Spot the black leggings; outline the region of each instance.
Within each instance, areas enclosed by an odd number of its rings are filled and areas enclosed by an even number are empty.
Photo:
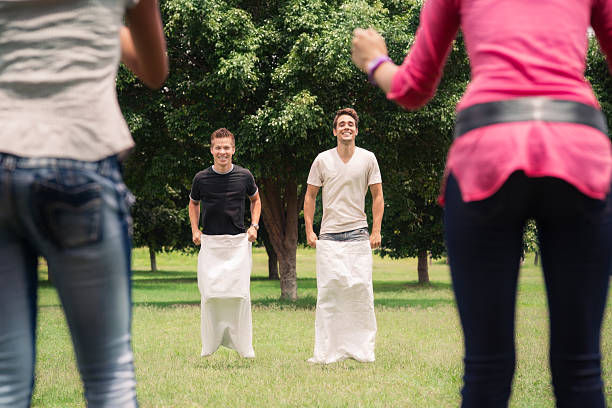
[[[465,340],[465,368],[462,407],[507,407],[515,364],[514,327],[516,292],[524,224],[528,218],[534,218],[537,224],[550,316],[550,364],[557,407],[605,407],[600,364],[600,335],[608,288],[611,263],[612,221],[612,199],[594,200],[582,194],[568,183],[556,178],[529,178],[522,172],[515,172],[497,193],[484,200],[466,203],[462,200],[457,181],[450,175],[445,194],[445,232],[453,285]]]

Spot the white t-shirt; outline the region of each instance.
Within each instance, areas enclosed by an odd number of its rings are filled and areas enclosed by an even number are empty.
[[[26,157],[56,157],[90,161],[98,160],[130,149],[134,143],[118,105],[115,82],[120,56],[119,32],[127,8],[134,6],[138,0],[64,0],[60,1],[36,0],[0,0],[0,124],[0,151]]]
[[[361,148],[357,147],[349,162],[344,163],[340,157],[336,147],[319,154],[312,164],[308,178],[307,183],[322,188],[323,215],[320,233],[335,233],[348,231],[368,226],[365,211],[365,197],[367,193],[368,186],[382,182],[380,171],[375,155],[371,152]]]

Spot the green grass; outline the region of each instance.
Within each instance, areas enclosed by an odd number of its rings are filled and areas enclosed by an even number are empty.
[[[300,299],[296,304],[280,301],[278,282],[267,281],[267,259],[264,250],[254,249],[254,268],[251,286],[255,360],[240,359],[234,351],[222,349],[209,358],[200,358],[199,297],[196,281],[196,257],[192,255],[164,254],[158,256],[159,273],[148,272],[148,252],[139,248],[134,251],[134,288],[133,341],[136,363],[139,401],[142,407],[453,407],[459,406],[462,369],[462,337],[450,284],[448,268],[441,260],[430,266],[431,285],[416,285],[416,259],[394,260],[375,258],[373,275],[378,328],[375,363],[365,364],[350,361],[324,366],[307,364],[314,347],[314,312],[316,293],[314,250],[300,249],[298,255],[298,291]],[[529,257],[521,271],[517,315],[517,363],[511,407],[554,407],[547,361],[547,310],[541,273]],[[33,407],[84,407],[80,381],[76,369],[69,337],[55,291],[46,281],[44,268],[41,272],[40,306],[38,336],[38,359]],[[608,406],[612,404],[612,307],[608,307],[603,332],[603,366]]]

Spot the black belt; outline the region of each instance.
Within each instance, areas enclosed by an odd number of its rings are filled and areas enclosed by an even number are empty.
[[[563,100],[557,100],[541,97],[530,97],[476,104],[457,112],[454,134],[455,138],[477,128],[500,123],[534,121],[574,123],[592,127],[607,135],[608,129],[606,117],[601,111],[592,106],[573,101]]]

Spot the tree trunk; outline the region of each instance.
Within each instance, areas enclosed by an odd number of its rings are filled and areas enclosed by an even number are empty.
[[[534,261],[534,265],[537,266],[538,266],[539,258],[539,251],[537,251],[535,252]]]
[[[418,283],[429,283],[428,264],[427,260],[428,258],[428,251],[418,251],[418,264],[417,268],[418,274]]]
[[[151,267],[151,272],[157,273],[156,255],[155,251],[149,246],[150,263]]]
[[[262,219],[260,223],[260,227],[258,237],[260,237],[264,245],[268,259],[268,274],[269,272],[268,280],[279,280],[278,257],[270,241],[269,235],[266,229],[265,224]]]
[[[280,268],[280,278],[281,298],[288,299],[293,301],[297,300],[297,286],[296,263],[296,256],[294,252],[293,256],[289,255],[279,262]]]
[[[264,243],[266,251],[268,258],[268,269],[269,275],[268,280],[279,280],[278,256],[277,255],[270,243]]]
[[[286,180],[260,178],[260,196],[262,200],[262,216],[271,245],[278,258],[281,298],[296,301],[297,297],[296,257],[298,233],[297,229],[299,208],[303,195],[298,196],[298,187],[294,179],[288,176]]]

